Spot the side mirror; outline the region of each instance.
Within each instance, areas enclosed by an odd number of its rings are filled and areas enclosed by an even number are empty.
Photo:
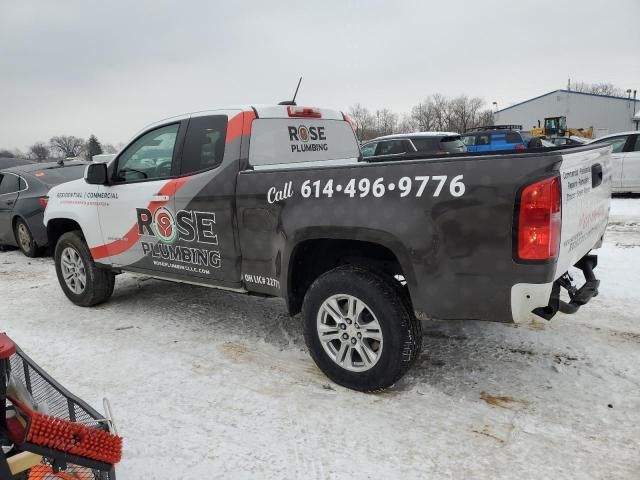
[[[85,171],[85,175],[84,176],[86,183],[96,185],[106,185],[108,182],[107,165],[103,163],[93,163],[88,165]]]

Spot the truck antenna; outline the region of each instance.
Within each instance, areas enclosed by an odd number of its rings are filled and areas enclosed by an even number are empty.
[[[296,100],[297,95],[302,79],[302,75],[299,79],[294,95],[292,100],[283,101],[278,104],[281,105],[290,105],[295,106],[296,104],[295,100]]]

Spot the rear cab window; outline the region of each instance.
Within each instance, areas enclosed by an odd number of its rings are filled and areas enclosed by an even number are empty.
[[[329,161],[340,163],[355,163],[360,155],[360,149],[354,133],[349,123],[341,119],[289,118],[263,118],[259,117],[252,122],[249,153],[249,164],[256,169],[288,167],[303,167]]]

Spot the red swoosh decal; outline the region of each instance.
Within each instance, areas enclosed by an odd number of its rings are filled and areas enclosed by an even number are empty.
[[[125,235],[123,240],[117,240],[110,243],[98,246],[90,249],[93,259],[96,260],[117,255],[123,253],[135,245],[139,239],[138,226],[134,224]],[[177,191],[187,182],[190,177],[181,177],[167,182],[159,191],[157,195],[169,195],[171,200]],[[159,208],[165,205],[168,202],[150,202],[147,207],[152,214]]]
[[[251,129],[251,125],[256,116],[255,112],[252,110],[242,112],[229,119],[227,127],[226,144],[230,143],[242,136],[250,135]]]

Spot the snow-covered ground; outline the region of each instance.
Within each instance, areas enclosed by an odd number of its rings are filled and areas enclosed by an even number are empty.
[[[300,318],[288,318],[281,300],[256,298],[186,285],[176,285],[129,274],[118,276],[115,293],[110,302],[91,310],[74,306],[62,295],[50,258],[28,259],[16,251],[0,253],[0,326],[52,375],[98,408],[104,395],[110,398],[125,445],[124,458],[118,469],[118,479],[267,478],[607,478],[640,479],[640,198],[613,199],[612,220],[596,272],[602,281],[601,294],[575,316],[558,315],[550,322],[539,321],[521,326],[474,322],[425,322],[423,355],[408,375],[390,391],[375,395],[357,393],[333,385],[319,372],[305,352]]]

